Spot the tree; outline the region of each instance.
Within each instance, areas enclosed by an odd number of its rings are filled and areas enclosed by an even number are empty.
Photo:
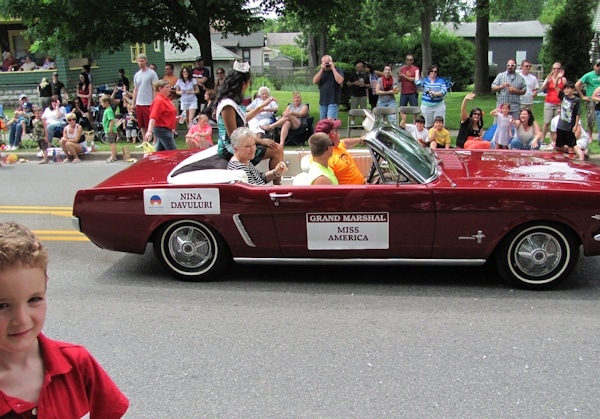
[[[586,0],[570,0],[556,17],[548,32],[547,37],[540,54],[545,68],[550,68],[553,61],[560,61],[564,67],[566,77],[570,80],[574,80],[590,70],[590,58],[589,54],[590,44],[594,34],[592,27],[592,8],[594,4]]]
[[[489,13],[491,21],[500,22],[507,22],[522,21],[537,20],[541,14],[544,7],[544,0],[492,0],[489,4]]]
[[[563,9],[565,4],[566,4],[566,0],[545,0],[544,3],[543,8],[538,19],[543,24],[551,24],[555,21],[556,17]]]
[[[475,66],[475,81],[474,90],[476,95],[485,95],[490,93],[488,52],[489,48],[489,0],[477,0],[476,5],[476,15]]]
[[[0,0],[0,15],[20,19],[27,30],[27,35],[35,41],[34,48],[52,53],[67,56],[80,52],[93,51],[113,52],[122,49],[124,44],[137,42],[150,43],[156,40],[167,40],[180,49],[188,47],[186,40],[189,35],[194,36],[200,45],[202,55],[208,65],[212,64],[210,27],[225,33],[247,34],[258,28],[264,19],[258,15],[257,9],[245,7],[247,0],[185,0],[181,1],[167,0],[149,0],[142,2],[115,0]]]

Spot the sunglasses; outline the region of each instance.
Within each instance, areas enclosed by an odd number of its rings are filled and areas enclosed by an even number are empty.
[[[526,65],[523,67],[527,68],[531,68],[531,65]]]
[[[432,70],[429,72],[433,73],[437,73],[439,71],[437,70]]]
[[[478,112],[476,112],[472,114],[474,115],[472,116],[481,116],[482,114]]]
[[[517,65],[513,64],[508,64],[507,67],[514,67]]]

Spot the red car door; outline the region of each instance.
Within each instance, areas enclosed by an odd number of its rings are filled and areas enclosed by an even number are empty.
[[[427,186],[414,184],[394,184],[390,185],[349,185],[325,187],[315,186],[284,186],[268,189],[274,222],[283,257],[300,258],[430,258],[434,234],[435,210],[433,195]]]

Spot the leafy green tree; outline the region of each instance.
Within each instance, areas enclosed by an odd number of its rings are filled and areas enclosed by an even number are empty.
[[[293,45],[283,45],[278,47],[282,54],[287,56],[293,59],[294,66],[305,66],[307,58],[305,48]]]
[[[294,19],[303,24],[303,29],[308,39],[308,62],[310,67],[315,67],[320,61],[320,56],[330,53],[328,43],[335,39],[335,27],[336,23],[348,18],[347,10],[359,10],[361,6],[362,1],[356,0],[330,0],[326,5],[326,12],[324,12],[324,4],[322,0],[285,0],[282,2],[278,0],[262,0],[261,4],[264,10],[275,10],[279,14],[287,18]]]
[[[563,9],[566,3],[566,0],[545,0],[544,3],[543,8],[539,17],[539,21],[544,24],[551,24],[555,21],[556,17]]]
[[[544,5],[544,0],[492,0],[490,3],[490,20],[497,22],[526,21],[533,20],[537,20],[542,12]]]
[[[186,40],[189,35],[194,36],[199,42],[202,54],[207,64],[212,63],[210,32],[211,27],[226,33],[247,34],[258,28],[264,19],[258,15],[257,10],[246,7],[246,0],[184,0],[180,1],[162,0],[147,0],[142,2],[113,0],[0,0],[0,12],[2,16],[20,19],[27,28],[27,35],[35,42],[34,47],[42,50],[67,56],[78,52],[91,51],[105,51],[110,52],[121,50],[124,44],[137,42],[150,43],[156,40],[167,40],[183,50],[187,45]]]
[[[590,70],[590,58],[589,54],[590,44],[594,34],[592,27],[592,8],[594,4],[586,0],[570,0],[556,17],[548,32],[547,37],[540,54],[542,63],[547,70],[553,62],[560,61],[565,69],[565,76],[570,80],[574,80]]]

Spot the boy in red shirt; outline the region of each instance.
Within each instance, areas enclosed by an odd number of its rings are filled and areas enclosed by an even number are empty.
[[[41,333],[46,315],[47,251],[31,231],[13,222],[0,223],[0,417],[29,418],[37,417],[74,418],[121,418],[127,410],[129,402],[102,368],[85,348],[78,345],[51,340]]]

